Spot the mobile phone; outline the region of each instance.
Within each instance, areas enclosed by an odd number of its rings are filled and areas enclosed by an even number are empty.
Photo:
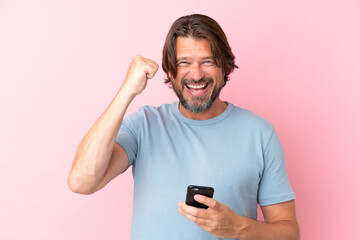
[[[214,193],[214,189],[212,187],[202,186],[193,185],[189,185],[187,189],[186,201],[185,202],[187,205],[194,206],[194,207],[207,209],[209,207],[205,205],[196,201],[194,198],[195,195],[198,194],[206,196],[212,198]]]

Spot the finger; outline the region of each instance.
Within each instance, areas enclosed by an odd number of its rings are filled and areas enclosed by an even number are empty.
[[[154,77],[155,73],[147,73],[146,76],[147,79],[152,79]]]
[[[208,220],[198,217],[192,215],[186,212],[180,207],[179,206],[178,210],[182,215],[191,221],[200,226],[205,225],[207,224]]]
[[[158,70],[146,72],[145,71],[146,74],[146,78],[148,79],[152,79],[155,75],[157,71]]]
[[[220,204],[217,201],[212,198],[207,197],[203,195],[198,194],[197,193],[194,197],[195,200],[209,207],[210,208],[218,208],[216,207]]]
[[[156,73],[158,70],[158,66],[155,62],[154,64],[151,64],[146,67],[145,71],[147,79],[149,79],[153,78]]]
[[[181,210],[186,213],[194,217],[199,218],[206,218],[206,210],[198,208],[191,206],[188,205],[182,202],[181,201],[178,205]]]

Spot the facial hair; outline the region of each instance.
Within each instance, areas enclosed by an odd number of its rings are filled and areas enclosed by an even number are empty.
[[[176,87],[174,84],[173,79],[171,81],[172,88],[179,99],[180,103],[188,110],[193,113],[197,113],[202,112],[208,109],[213,103],[216,100],[220,93],[223,86],[223,85],[214,88],[210,96],[210,97],[205,96],[197,97],[191,97],[192,102],[187,101],[184,96],[182,91],[186,88],[187,88],[186,84],[198,84],[207,83],[209,87],[213,85],[215,81],[211,78],[203,78],[197,81],[196,81],[192,79],[182,79],[180,87]]]

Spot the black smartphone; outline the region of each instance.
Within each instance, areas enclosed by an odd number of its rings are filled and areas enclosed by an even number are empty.
[[[185,202],[187,205],[194,206],[194,207],[207,209],[209,207],[205,205],[196,201],[194,198],[195,195],[198,194],[206,196],[212,198],[214,193],[214,189],[212,187],[202,186],[193,185],[189,185],[187,189],[186,201]]]

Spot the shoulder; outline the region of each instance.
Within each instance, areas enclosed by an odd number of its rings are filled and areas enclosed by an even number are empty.
[[[275,134],[277,135],[274,127],[272,123],[268,120],[251,111],[245,109],[240,107],[235,106],[231,114],[232,122],[232,126],[237,126],[233,128],[233,132],[237,134],[246,139],[251,140],[252,143],[261,143],[261,147],[263,151],[267,148],[266,147]]]
[[[154,107],[156,106],[147,105],[140,107],[138,111],[134,114],[139,115],[140,115],[147,118],[152,118],[157,117],[168,116],[172,114],[173,104],[163,104],[159,106]]]
[[[237,106],[233,105],[233,109],[230,115],[231,119],[235,121],[242,125],[247,127],[247,128],[255,130],[255,129],[264,131],[268,131],[272,132],[274,129],[273,125],[270,121],[251,111]]]
[[[127,122],[136,122],[149,121],[161,118],[167,118],[171,116],[173,111],[172,111],[174,102],[170,104],[163,104],[157,107],[149,105],[145,105],[141,107],[135,112],[127,116],[124,121]]]
[[[159,106],[156,106],[146,105],[139,108],[138,112],[141,112],[145,114],[154,114],[156,115],[170,113],[172,110],[174,102],[169,104],[163,104]]]

